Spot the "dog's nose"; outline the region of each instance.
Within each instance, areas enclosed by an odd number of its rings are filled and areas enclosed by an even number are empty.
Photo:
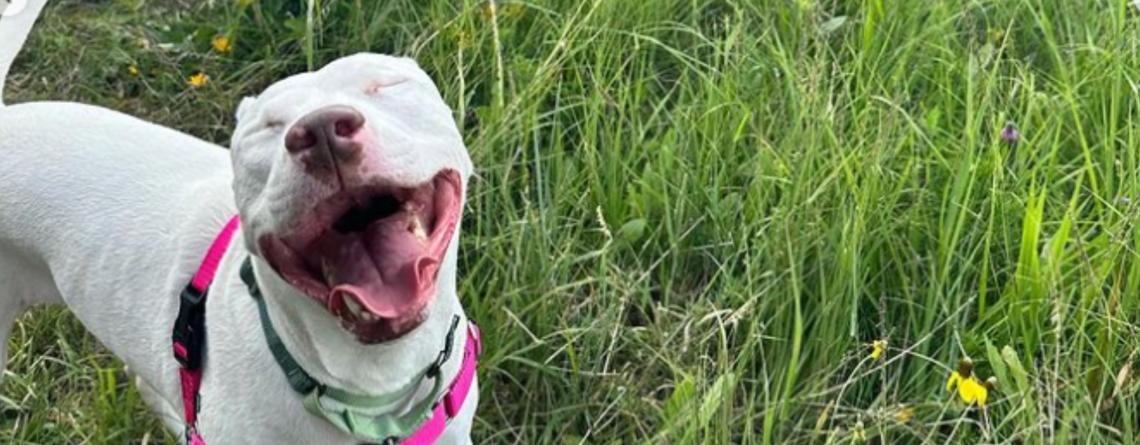
[[[299,154],[323,148],[338,158],[348,158],[360,150],[360,145],[351,138],[362,128],[365,122],[365,117],[358,111],[348,106],[329,106],[317,110],[303,117],[288,131],[285,141],[285,145],[288,151],[294,154]]]

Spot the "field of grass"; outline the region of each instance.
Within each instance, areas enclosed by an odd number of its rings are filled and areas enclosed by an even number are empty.
[[[78,100],[117,109],[226,145],[236,102],[275,80],[361,50],[413,56],[436,79],[465,135],[480,176],[472,182],[461,247],[461,296],[490,343],[481,366],[482,398],[474,438],[486,444],[796,444],[800,443],[963,444],[1138,444],[1140,435],[1140,232],[1140,12],[1128,0],[1006,0],[541,0],[491,3],[473,0],[321,0],[310,11],[301,0],[52,1],[10,80],[9,101]],[[0,444],[167,443],[171,440],[142,405],[122,367],[63,310],[39,310],[23,319],[12,338],[14,353],[0,393]],[[998,378],[984,409],[968,406],[944,387],[950,371],[969,356],[980,379]],[[211,48],[216,35],[232,39],[230,53]],[[204,87],[187,85],[198,71],[210,76]],[[1019,138],[1001,138],[1007,122],[1016,126]],[[874,341],[886,340],[884,353],[872,357]]]

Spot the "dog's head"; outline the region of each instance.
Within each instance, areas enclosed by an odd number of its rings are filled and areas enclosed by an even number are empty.
[[[429,76],[410,59],[371,54],[359,54],[337,60],[318,71],[296,75],[273,84],[256,98],[246,98],[240,105],[231,146],[234,169],[234,190],[249,248],[295,290],[319,302],[363,343],[379,343],[397,338],[420,326],[436,297],[442,268],[455,268],[454,245],[472,165],[451,113]]]

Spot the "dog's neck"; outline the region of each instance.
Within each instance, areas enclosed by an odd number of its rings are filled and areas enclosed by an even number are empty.
[[[315,301],[284,282],[264,260],[255,257],[253,263],[272,323],[285,346],[307,373],[322,384],[358,394],[377,395],[392,393],[403,388],[423,373],[444,348],[454,317],[465,318],[456,291],[456,250],[453,242],[439,272],[436,299],[429,307],[429,313],[423,324],[401,338],[381,344],[367,345],[358,342],[354,336],[340,326],[337,319]],[[449,380],[457,373],[460,360],[453,359],[444,364],[442,376]],[[453,340],[452,349],[461,351],[467,336],[458,331]]]

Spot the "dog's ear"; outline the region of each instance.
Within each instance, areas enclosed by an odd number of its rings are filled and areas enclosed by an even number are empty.
[[[244,97],[241,101],[237,108],[235,115],[238,122],[242,121],[246,118],[248,113],[252,111],[253,106],[256,102],[257,97]]]

